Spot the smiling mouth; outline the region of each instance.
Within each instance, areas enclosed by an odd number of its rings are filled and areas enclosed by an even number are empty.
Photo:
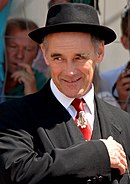
[[[71,80],[63,80],[68,83],[73,84],[79,81],[81,78],[77,78],[79,79]]]

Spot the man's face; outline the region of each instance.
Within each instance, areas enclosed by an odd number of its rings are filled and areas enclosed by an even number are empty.
[[[38,45],[27,36],[30,31],[24,30],[22,30],[18,28],[14,28],[10,33],[6,39],[6,55],[5,57],[7,58],[8,72],[11,74],[20,69],[18,66],[18,63],[26,63],[30,65],[31,66],[33,61],[35,58],[37,54],[38,50]]]
[[[53,33],[48,35],[47,38],[47,45],[46,47],[42,46],[43,53],[46,60],[46,62],[50,67],[51,75],[54,82],[58,89],[67,96],[71,98],[75,97],[79,97],[83,95],[87,92],[89,91],[93,77],[94,70],[96,63],[100,62],[103,56],[104,46],[103,44],[100,44],[100,49],[96,52],[92,43],[90,34],[86,33],[74,32],[62,32],[60,33]],[[100,57],[98,53],[98,52],[100,51]]]

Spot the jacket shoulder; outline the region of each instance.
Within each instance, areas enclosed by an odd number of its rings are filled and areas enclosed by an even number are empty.
[[[118,121],[119,119],[119,123],[121,121],[125,122],[123,121],[129,122],[130,120],[130,113],[127,112],[118,107],[115,106],[108,103],[96,96],[95,99],[96,104],[97,108],[98,109],[104,113],[102,114],[106,114],[107,116],[110,115],[116,120],[114,121]]]

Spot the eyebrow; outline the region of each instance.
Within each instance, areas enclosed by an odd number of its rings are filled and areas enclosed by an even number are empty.
[[[79,53],[75,54],[75,56],[87,57],[91,54],[89,53]],[[59,53],[54,53],[50,55],[52,56],[50,57],[61,56],[63,55]]]
[[[85,58],[89,57],[90,53],[80,53],[82,54],[77,54],[77,56],[85,57]]]
[[[59,53],[54,53],[50,55],[52,56],[51,57],[59,56],[63,55]]]

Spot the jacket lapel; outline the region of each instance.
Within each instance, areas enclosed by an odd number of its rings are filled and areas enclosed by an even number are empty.
[[[99,99],[100,98],[95,97],[95,101],[98,117],[101,129],[102,138],[109,138],[107,137],[112,136],[114,139],[119,141],[120,140],[120,136],[122,131],[122,129],[119,124],[118,121],[119,121],[118,117],[115,118],[112,112],[112,110],[111,106],[108,105],[104,102]]]
[[[51,142],[54,147],[65,148],[66,148],[69,146],[70,146],[78,141],[84,140],[84,139],[79,129],[68,112],[55,97],[52,92],[50,88],[50,84],[48,82],[48,84],[44,86],[44,90],[42,92],[41,90],[42,99],[46,94],[49,96],[49,100],[46,96],[46,98],[44,98],[44,102],[41,103],[43,103],[47,106],[45,110],[44,111],[45,117],[43,117],[43,112],[41,115],[41,120],[44,119],[43,122],[44,127],[43,127],[47,135]],[[48,109],[50,109],[49,113],[48,110]],[[48,101],[45,100],[48,99]],[[46,110],[47,108],[47,112]]]

